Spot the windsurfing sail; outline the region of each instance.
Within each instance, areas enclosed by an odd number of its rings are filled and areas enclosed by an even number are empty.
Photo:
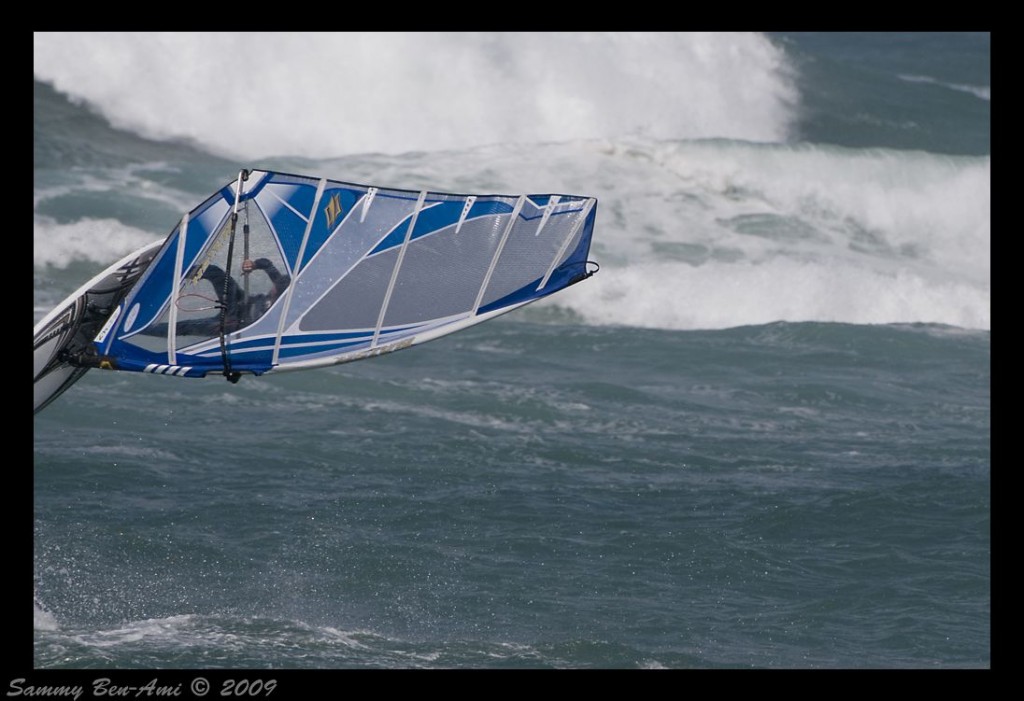
[[[182,218],[90,342],[76,353],[63,353],[63,360],[73,365],[183,377],[203,377],[216,372],[235,382],[241,374],[257,375],[338,364],[414,346],[482,322],[552,294],[592,275],[597,265],[588,260],[598,201],[591,197],[572,195],[472,195],[384,188],[265,170],[244,171]]]

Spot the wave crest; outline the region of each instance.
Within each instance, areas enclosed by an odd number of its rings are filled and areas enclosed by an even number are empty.
[[[34,45],[34,76],[100,112],[115,126],[153,139],[194,141],[221,155],[244,154],[244,159],[282,154],[321,158],[351,153],[429,151],[511,142],[545,142],[638,135],[654,138],[731,138],[765,142],[785,139],[793,127],[798,94],[786,54],[763,35],[719,33],[525,33],[236,33],[36,33]]]

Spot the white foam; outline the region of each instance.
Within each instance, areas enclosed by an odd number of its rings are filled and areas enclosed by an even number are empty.
[[[59,629],[59,625],[55,617],[41,605],[38,601],[34,601],[34,630],[43,631],[54,631]]]
[[[934,84],[939,86],[958,91],[970,93],[982,100],[986,101],[990,101],[990,94],[991,90],[990,86],[982,86],[965,84],[949,83],[927,76],[904,74],[897,76],[906,82]]]
[[[298,155],[322,159],[348,153],[431,151],[495,143],[559,141],[636,134],[654,138],[726,137],[760,141],[783,140],[791,129],[798,96],[786,55],[762,35],[722,33],[266,33],[35,33],[34,76],[93,106],[115,125],[154,139],[189,138],[216,152],[250,159],[269,155]]]
[[[197,620],[197,616],[190,614],[185,614],[156,619],[148,619],[129,622],[120,627],[106,630],[101,630],[78,636],[81,642],[98,647],[114,647],[146,640],[158,640],[165,641],[177,639],[191,634],[193,626]]]
[[[729,142],[674,142],[629,146],[629,152],[644,158],[622,158],[623,147],[613,148],[600,161],[601,184],[607,183],[608,192],[592,191],[600,200],[592,257],[603,266],[596,277],[551,299],[548,303],[570,307],[590,322],[676,329],[717,328],[766,322],[815,320],[860,323],[930,322],[980,329],[990,328],[991,224],[989,158],[957,158],[913,152],[757,145]]]
[[[764,263],[720,263],[694,267],[679,263],[651,263],[602,270],[594,279],[569,289],[547,303],[569,306],[590,323],[673,329],[709,329],[768,323],[776,321],[828,321],[868,324],[909,322],[944,323],[965,328],[990,329],[990,288],[953,280],[929,279],[908,270],[891,273],[832,262],[816,263],[781,259]]]
[[[154,234],[125,225],[115,219],[83,219],[67,224],[60,224],[48,217],[37,215],[34,217],[33,244],[34,266],[38,268],[49,265],[62,268],[76,260],[85,260],[100,264],[100,269],[138,248],[155,240]]]

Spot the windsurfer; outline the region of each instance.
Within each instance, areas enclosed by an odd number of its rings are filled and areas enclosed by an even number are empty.
[[[218,295],[218,302],[226,309],[226,322],[229,327],[238,328],[262,316],[285,290],[291,281],[289,276],[281,273],[268,258],[259,258],[255,260],[245,259],[242,264],[242,275],[249,275],[255,270],[260,270],[266,274],[271,284],[271,288],[266,294],[252,294],[247,297],[239,284],[219,267],[211,264],[206,267],[201,277],[210,281]]]
[[[249,275],[256,269],[266,274],[271,284],[269,292],[246,295],[241,285],[216,264],[207,265],[198,279],[207,279],[216,291],[218,307],[223,312],[207,318],[178,319],[176,327],[178,335],[194,335],[213,337],[225,332],[233,332],[253,322],[263,316],[291,283],[290,275],[281,273],[269,259],[259,258],[255,260],[244,260],[242,264],[242,275]],[[168,328],[167,323],[157,323],[141,332],[149,336],[166,336]],[[194,273],[194,269],[189,271],[189,278]]]
[[[290,276],[280,273],[271,261],[265,258],[259,258],[254,261],[250,260],[243,261],[242,266],[243,274],[249,275],[253,270],[262,270],[267,276],[271,283],[271,290],[266,295],[257,295],[252,298],[258,301],[261,306],[256,308],[260,315],[270,308],[290,284]]]
[[[270,291],[263,295],[250,295],[248,301],[239,283],[229,276],[219,266],[209,264],[201,277],[210,280],[217,295],[217,301],[227,309],[227,318],[241,320],[243,316],[250,320],[260,317],[287,289],[293,278],[284,274],[266,258],[242,261],[242,274],[249,275],[254,270],[262,270],[270,280]]]

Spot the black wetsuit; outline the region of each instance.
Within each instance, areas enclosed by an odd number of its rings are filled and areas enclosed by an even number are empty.
[[[290,284],[290,277],[279,272],[272,262],[264,257],[253,261],[253,270],[263,270],[274,287],[274,294],[251,294],[247,299],[243,290],[233,278],[229,278],[222,269],[215,265],[208,265],[201,277],[210,281],[218,296],[218,301],[226,308],[225,321],[226,330],[234,330],[254,321],[268,310],[272,302],[278,298]]]
[[[253,270],[261,270],[265,272],[274,287],[273,294],[250,294],[247,299],[242,288],[218,266],[211,264],[206,267],[201,278],[210,281],[216,292],[219,305],[224,308],[223,325],[223,332],[230,333],[251,323],[263,315],[277,298],[283,293],[290,283],[290,277],[279,272],[272,262],[265,258],[253,260]],[[216,316],[200,319],[178,320],[176,328],[177,335],[197,335],[209,337],[217,336],[222,332],[221,315],[219,312]],[[167,323],[160,323],[152,326],[141,332],[147,335],[167,335]]]

